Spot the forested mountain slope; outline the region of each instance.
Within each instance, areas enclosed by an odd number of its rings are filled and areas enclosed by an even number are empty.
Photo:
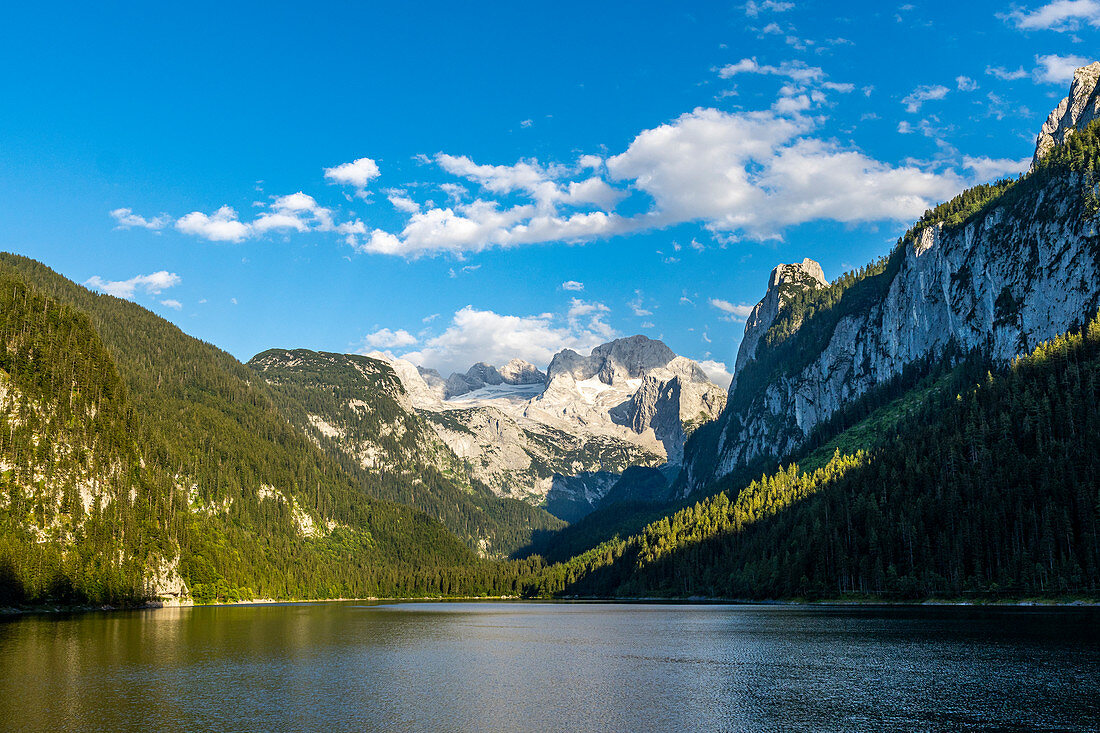
[[[565,524],[542,509],[513,498],[496,496],[488,487],[470,478],[468,467],[442,441],[422,416],[418,415],[402,383],[388,362],[365,356],[294,350],[273,349],[254,356],[247,364],[269,384],[277,407],[287,420],[333,456],[352,475],[360,478],[371,495],[415,507],[440,520],[446,527],[483,555],[506,557],[530,543],[535,532],[552,532]]]
[[[834,449],[830,460],[814,454],[741,487],[724,491],[653,523],[629,539],[615,539],[548,571],[545,585],[560,593],[590,595],[699,595],[752,598],[862,594],[906,598],[980,593],[1016,597],[1050,594],[1096,595],[1100,590],[1100,316],[1080,332],[1056,338],[1007,366],[997,367],[975,353],[921,393],[922,402],[888,427],[858,424],[825,447]],[[864,430],[857,440],[870,448],[845,454],[839,448],[851,430]]]
[[[0,254],[0,277],[4,282],[3,343],[3,500],[0,504],[0,589],[6,601],[29,602],[51,598],[105,602],[190,592],[199,599],[246,597],[316,597],[413,594],[439,582],[430,569],[474,562],[471,552],[435,521],[417,511],[367,497],[385,493],[383,476],[353,477],[284,419],[266,387],[245,365],[131,302],[89,292],[29,258]]]

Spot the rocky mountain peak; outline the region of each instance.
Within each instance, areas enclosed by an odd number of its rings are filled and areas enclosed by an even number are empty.
[[[740,372],[744,365],[753,358],[760,339],[774,321],[783,305],[798,291],[828,286],[828,282],[819,263],[806,257],[801,263],[781,264],[772,269],[766,294],[752,310],[746,321],[745,333],[739,348],[735,366],[735,375]]]
[[[516,385],[546,383],[547,376],[534,365],[524,360],[516,358],[511,360],[498,371],[505,383]]]
[[[1090,65],[1079,68],[1075,71],[1069,94],[1051,113],[1038,134],[1033,161],[1033,167],[1055,146],[1064,142],[1075,130],[1083,127],[1100,117],[1100,94],[1097,89],[1097,85],[1100,80],[1100,62],[1095,62]]]
[[[615,340],[594,348],[587,358],[570,349],[563,350],[554,357],[547,372],[549,381],[560,375],[568,375],[579,381],[597,377],[606,384],[611,385],[619,379],[639,379],[649,371],[664,367],[678,356],[663,342],[639,335]]]

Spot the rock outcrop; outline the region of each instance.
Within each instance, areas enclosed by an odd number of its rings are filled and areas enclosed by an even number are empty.
[[[542,384],[547,381],[547,375],[541,371],[534,365],[519,358],[511,360],[498,371],[504,383],[515,385]]]
[[[745,333],[740,345],[735,364],[735,377],[746,362],[753,358],[760,339],[767,331],[778,315],[780,308],[788,303],[790,299],[796,292],[828,285],[820,264],[806,257],[801,263],[781,264],[772,270],[765,296],[752,310],[746,321]]]
[[[1097,85],[1100,80],[1100,62],[1076,69],[1069,93],[1051,113],[1038,134],[1033,161],[1033,167],[1054,147],[1066,141],[1076,129],[1082,128],[1091,122],[1100,118],[1100,93],[1097,89]]]

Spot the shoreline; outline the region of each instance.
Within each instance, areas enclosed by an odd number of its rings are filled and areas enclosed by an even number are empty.
[[[419,597],[391,597],[292,599],[277,599],[269,598],[213,603],[195,603],[191,601],[151,601],[129,606],[94,605],[84,604],[70,606],[53,604],[25,607],[0,607],[0,619],[34,615],[77,614],[97,612],[148,611],[178,608],[201,608],[359,602],[384,604],[403,603],[439,603],[473,601],[488,601],[526,603],[594,603],[632,605],[656,604],[683,605],[788,606],[856,608],[861,607],[904,607],[1037,608],[1100,608],[1100,598],[1077,598],[1073,597],[1005,599],[950,599],[936,598],[906,601],[870,598],[854,599],[783,599],[757,600],[695,596],[682,598],[650,597],[590,597],[524,598],[517,596],[423,596]]]

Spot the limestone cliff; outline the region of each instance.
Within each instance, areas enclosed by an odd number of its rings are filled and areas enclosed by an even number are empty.
[[[1094,313],[1100,303],[1100,238],[1097,234],[1094,173],[1064,156],[1056,165],[1046,162],[1020,181],[971,192],[927,215],[902,240],[886,262],[844,291],[835,288],[814,317],[795,327],[786,340],[763,349],[761,339],[784,308],[776,286],[789,266],[776,268],[766,296],[754,311],[738,360],[726,411],[713,426],[687,445],[682,493],[695,491],[755,458],[768,455],[780,457],[796,449],[810,432],[842,407],[921,359],[936,358],[951,348],[979,350],[994,360],[1005,361],[1068,329]],[[1100,63],[1077,72],[1071,93],[1044,126],[1036,155],[1050,155],[1051,145],[1068,138],[1073,125],[1089,121],[1096,111],[1095,83]]]
[[[1063,99],[1051,113],[1038,134],[1033,161],[1033,167],[1055,146],[1064,143],[1075,130],[1083,128],[1100,117],[1100,94],[1097,90],[1097,84],[1100,79],[1100,62],[1096,62],[1088,66],[1077,69],[1072,82],[1069,96]]]

